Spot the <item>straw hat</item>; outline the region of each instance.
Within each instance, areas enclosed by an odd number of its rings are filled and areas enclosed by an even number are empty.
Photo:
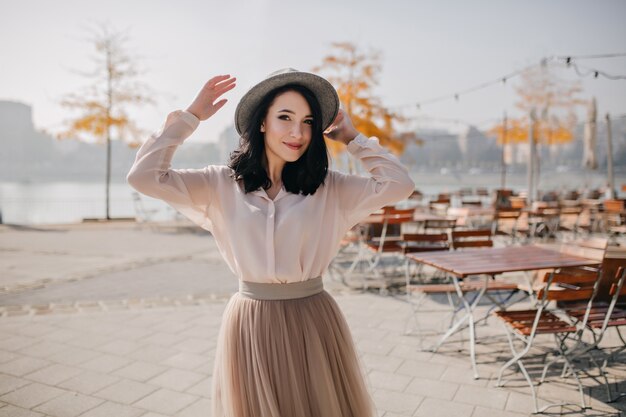
[[[292,68],[284,68],[269,74],[265,79],[254,86],[244,95],[238,104],[235,113],[235,126],[237,131],[241,136],[246,129],[254,111],[260,103],[265,95],[276,88],[289,84],[297,84],[308,88],[316,97],[320,105],[322,114],[322,129],[325,130],[330,126],[337,115],[340,104],[338,95],[334,87],[325,79],[317,75],[311,73],[299,71]]]

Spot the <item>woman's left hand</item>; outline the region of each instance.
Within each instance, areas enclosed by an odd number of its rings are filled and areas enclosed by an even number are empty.
[[[329,139],[341,142],[347,145],[350,141],[356,137],[359,133],[354,127],[348,114],[344,110],[340,108],[336,117],[331,126],[322,133]]]

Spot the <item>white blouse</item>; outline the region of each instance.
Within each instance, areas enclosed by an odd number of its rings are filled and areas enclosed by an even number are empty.
[[[345,174],[330,169],[324,183],[311,196],[297,195],[281,189],[272,201],[263,188],[246,194],[242,185],[230,177],[232,170],[224,165],[209,165],[200,169],[171,169],[171,159],[178,146],[191,135],[200,123],[199,119],[188,111],[176,110],[169,114],[163,127],[152,135],[138,150],[133,166],[127,176],[128,183],[140,193],[163,200],[198,225],[212,233],[221,254],[232,271],[240,280],[256,282],[279,283],[302,281],[322,275],[339,249],[341,239],[349,229],[376,210],[407,198],[413,191],[415,186],[406,169],[394,155],[380,145],[377,137],[368,138],[360,134],[348,144],[347,151],[359,158],[372,177]]]

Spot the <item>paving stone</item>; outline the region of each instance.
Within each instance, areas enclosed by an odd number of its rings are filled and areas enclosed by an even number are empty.
[[[377,389],[372,396],[377,407],[381,410],[410,415],[416,410],[423,398],[419,396],[380,389]]]
[[[147,381],[148,383],[181,392],[186,390],[188,388],[197,383],[206,376],[198,373],[184,370],[175,369],[171,369]]]
[[[373,388],[379,388],[401,392],[405,390],[405,389],[411,381],[412,377],[393,373],[377,371],[371,371],[368,375],[369,379]]]
[[[206,399],[202,398],[196,402],[177,413],[177,417],[205,417],[209,415],[212,411],[212,403],[210,399]]]
[[[402,364],[403,360],[399,358],[393,358],[381,355],[371,354],[367,353],[362,355],[362,359],[365,366],[368,370],[375,370],[387,372],[394,372]]]
[[[446,367],[441,376],[440,379],[444,381],[453,382],[466,385],[470,385],[484,387],[488,385],[489,379],[484,378],[476,379],[473,378],[473,374],[471,370],[467,368],[463,367],[451,366]]]
[[[33,409],[35,410],[56,417],[75,417],[90,409],[91,409],[104,402],[104,400],[73,392],[68,392],[62,395],[44,403]]]
[[[84,413],[79,417],[138,417],[144,414],[145,410],[130,406],[115,403],[111,402],[105,402],[100,405]]]
[[[16,351],[31,345],[37,343],[38,339],[31,337],[15,335],[11,335],[0,338],[0,349],[11,351]]]
[[[3,350],[0,350],[0,363],[8,362],[9,361],[14,359],[18,357],[18,354]]]
[[[159,346],[149,345],[144,347],[140,350],[127,355],[127,357],[132,359],[146,361],[150,362],[159,363],[168,359],[179,353],[179,351],[175,349]]]
[[[446,369],[446,365],[435,364],[428,362],[422,362],[411,360],[403,360],[401,364],[397,369],[397,373],[405,375],[409,375],[414,377],[430,379],[439,379],[444,373]]]
[[[0,417],[43,417],[44,415],[38,412],[26,409],[9,404],[1,408],[0,409]]]
[[[182,351],[200,354],[209,350],[216,346],[213,340],[197,338],[198,337],[188,337],[172,346]]]
[[[57,386],[89,395],[119,381],[119,377],[109,375],[90,371],[83,371],[82,373],[76,376],[62,382]]]
[[[406,388],[404,391],[411,394],[416,394],[425,397],[446,400],[452,400],[456,393],[460,385],[449,382],[420,378],[414,378]]]
[[[471,417],[527,417],[528,414],[519,413],[515,413],[506,411],[476,406]]]
[[[57,388],[37,383],[33,383],[17,389],[1,396],[0,399],[1,400],[10,404],[29,409],[34,407],[44,402],[63,394],[68,391]]]
[[[474,407],[471,405],[465,404],[461,404],[450,401],[431,398],[425,398],[414,415],[416,417],[469,417],[472,415]]]
[[[209,377],[202,380],[196,384],[186,390],[187,393],[207,398],[212,398],[212,377]]]
[[[51,326],[41,323],[31,323],[21,326],[15,330],[19,333],[24,336],[28,336],[38,338],[44,337],[46,335],[55,331],[57,329],[53,326]]]
[[[133,405],[152,411],[169,415],[173,414],[186,407],[192,403],[198,400],[198,397],[189,394],[181,393],[164,388],[162,388],[137,402]]]
[[[22,376],[26,374],[45,367],[49,365],[51,361],[30,357],[22,356],[7,362],[0,364],[0,373],[4,373],[16,376]]]
[[[180,335],[162,332],[153,332],[148,336],[144,337],[139,340],[143,343],[146,343],[152,345],[156,345],[168,347],[172,346],[181,341]]]
[[[362,340],[355,342],[359,350],[364,353],[368,353],[380,355],[387,355],[394,349],[394,344],[381,340]]]
[[[77,348],[88,349],[94,349],[111,341],[111,336],[107,335],[95,334],[89,334],[89,337],[85,337],[84,333],[80,332],[81,337],[70,340],[66,342],[68,344]]]
[[[43,341],[26,347],[19,350],[20,354],[21,354],[33,357],[44,358],[48,357],[67,348],[67,346],[63,344],[50,341]]]
[[[171,366],[177,368],[191,370],[195,370],[201,365],[208,363],[208,360],[206,356],[185,352],[180,352],[176,354],[161,362],[161,364]]]
[[[30,383],[30,381],[10,375],[6,374],[0,374],[0,395],[5,394]]]
[[[138,343],[133,341],[123,340],[115,340],[98,347],[98,350],[108,353],[121,356],[126,355],[140,348],[142,346]],[[119,336],[116,334],[117,338]]]
[[[24,378],[50,385],[56,385],[63,381],[73,377],[83,372],[82,370],[78,368],[60,364],[53,364],[51,365],[40,369],[34,372],[24,375]]]
[[[493,408],[503,410],[505,407],[509,394],[506,390],[486,388],[466,385],[461,385],[457,391],[453,401],[457,402],[478,405],[489,408]]]
[[[82,336],[82,333],[72,329],[61,328],[57,328],[56,330],[52,332],[45,335],[44,340],[51,342],[61,342],[65,344],[71,344],[72,341]]]
[[[135,361],[126,366],[115,371],[111,374],[126,378],[132,379],[137,381],[144,382],[168,370],[169,369],[165,366],[154,364],[147,362]]]
[[[132,360],[121,356],[106,354],[102,354],[79,365],[81,368],[97,372],[108,373],[112,372],[125,366],[132,362]]]
[[[48,357],[47,359],[54,362],[63,364],[68,365],[78,365],[94,358],[102,354],[86,349],[74,347],[68,347],[68,348],[58,352]]]
[[[126,380],[122,380],[92,394],[95,396],[123,404],[132,404],[151,393],[159,389],[157,386],[147,384],[135,381]]]

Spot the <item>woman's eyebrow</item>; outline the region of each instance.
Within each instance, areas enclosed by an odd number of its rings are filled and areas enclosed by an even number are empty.
[[[296,113],[291,110],[287,109],[283,109],[278,111],[279,112],[285,112],[290,113],[296,115],[294,114]],[[304,116],[306,117],[314,117],[310,114],[308,115]]]

